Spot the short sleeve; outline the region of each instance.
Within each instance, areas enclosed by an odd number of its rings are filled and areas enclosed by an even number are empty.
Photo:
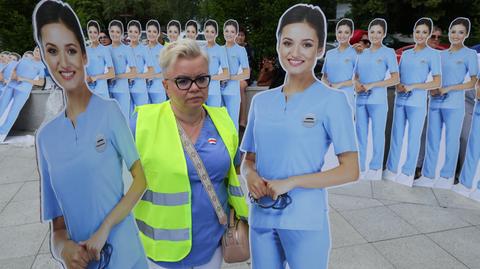
[[[106,48],[104,48],[103,52],[104,56],[105,66],[108,67],[106,68],[113,67],[113,63],[112,58],[110,51]]]
[[[224,47],[220,47],[219,46],[218,51],[221,54],[219,55],[220,61],[220,65],[222,69],[228,68],[228,61],[226,49]]]
[[[393,49],[389,48],[387,51],[386,55],[387,67],[389,71],[389,73],[392,73],[399,72],[398,64],[397,62],[395,53]]]
[[[243,70],[244,69],[251,67],[249,65],[248,56],[245,48],[243,47],[241,47],[240,65],[241,66]]]
[[[324,126],[331,142],[333,143],[334,150],[336,155],[346,152],[354,152],[358,151],[356,143],[355,130],[353,119],[353,114],[351,108],[348,104],[346,95],[340,92],[336,92],[332,97],[330,102],[328,102],[329,106],[327,110],[327,117],[325,121]]]
[[[119,107],[118,103],[113,100],[110,104],[109,117],[110,129],[112,133],[111,137],[113,146],[122,157],[126,164],[128,169],[130,170],[135,161],[139,159],[139,156],[135,146],[134,140],[128,124]]]
[[[37,134],[36,148],[37,154],[37,159],[38,169],[40,174],[41,186],[41,217],[42,221],[47,221],[52,220],[63,215],[56,196],[51,183],[50,173],[43,149],[42,142],[41,144],[40,134]]]
[[[473,76],[477,75],[478,71],[478,67],[477,56],[475,52],[476,51],[471,51],[471,55],[468,55],[468,60],[467,58],[468,64],[468,73],[470,77]]]
[[[256,101],[255,103],[256,97],[254,96],[251,102],[250,108],[248,116],[248,120],[247,125],[245,130],[240,148],[241,151],[245,152],[249,152],[256,153],[255,144],[254,134],[253,130],[255,125],[255,119]]]
[[[432,76],[439,75],[441,75],[441,58],[440,53],[436,51],[432,51],[432,53],[430,65],[430,69]]]

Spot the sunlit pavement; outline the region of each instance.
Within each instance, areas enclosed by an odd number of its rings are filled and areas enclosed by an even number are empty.
[[[410,188],[387,181],[364,181],[329,190],[330,220],[332,235],[332,249],[330,257],[330,268],[374,269],[397,268],[480,268],[480,204],[447,190],[434,190],[427,188]],[[49,239],[48,224],[40,223],[39,177],[37,171],[34,147],[23,147],[0,144],[0,268],[48,268],[58,268],[58,264],[52,259],[49,249]],[[249,269],[248,263],[223,265],[223,268],[236,269]]]

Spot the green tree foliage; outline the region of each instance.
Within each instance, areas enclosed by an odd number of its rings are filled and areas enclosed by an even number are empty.
[[[25,51],[32,50],[34,45],[31,21],[35,1],[31,0],[0,0],[0,50],[4,51],[5,50],[15,52],[21,54]]]

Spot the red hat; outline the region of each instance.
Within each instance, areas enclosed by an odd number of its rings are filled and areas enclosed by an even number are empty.
[[[364,30],[359,29],[355,29],[357,30],[354,30],[353,34],[350,40],[350,44],[354,44],[359,42],[364,34],[368,34],[368,32]]]

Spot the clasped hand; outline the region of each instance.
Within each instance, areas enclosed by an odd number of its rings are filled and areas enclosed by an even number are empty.
[[[249,191],[253,197],[253,198],[258,199],[265,196],[270,196],[274,201],[281,195],[288,192],[295,187],[293,180],[289,178],[281,180],[268,180],[257,175],[247,178],[247,183]]]
[[[89,262],[94,260],[99,262],[101,251],[106,242],[109,233],[109,229],[101,226],[99,230],[93,234],[91,238],[86,241],[79,242],[78,244],[71,240],[68,240],[65,244],[61,254],[63,260],[65,264],[68,269],[72,268],[74,269],[87,268]]]

